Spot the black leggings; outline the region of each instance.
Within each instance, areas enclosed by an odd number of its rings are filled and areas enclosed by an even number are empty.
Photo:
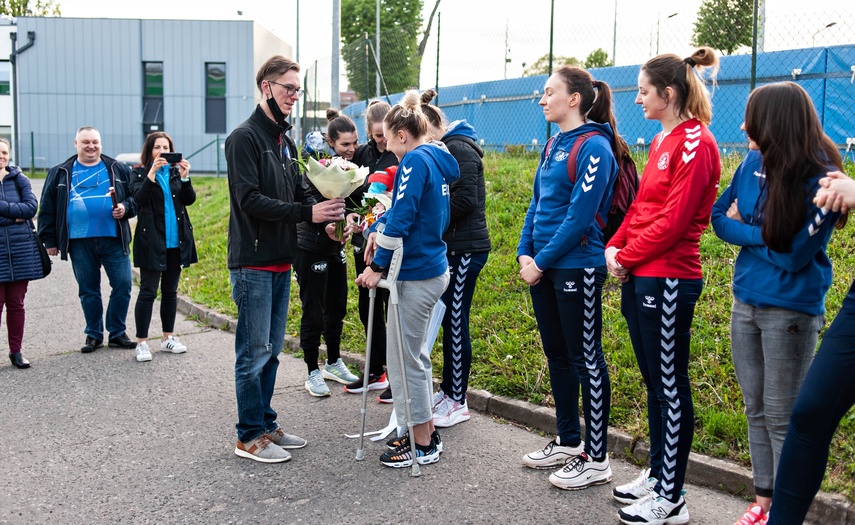
[[[173,333],[177,307],[177,290],[181,275],[180,248],[167,249],[167,270],[162,272],[158,270],[140,269],[140,291],[136,302],[134,311],[136,328],[136,338],[141,339],[147,339],[153,308],[153,304],[157,296],[158,285],[161,287],[161,301],[160,314],[163,333]]]

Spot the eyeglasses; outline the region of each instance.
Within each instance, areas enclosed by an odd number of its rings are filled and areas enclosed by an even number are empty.
[[[268,79],[268,83],[277,85],[281,87],[285,90],[286,95],[291,96],[298,96],[296,97],[302,96],[305,92],[305,90],[288,85],[279,83]]]

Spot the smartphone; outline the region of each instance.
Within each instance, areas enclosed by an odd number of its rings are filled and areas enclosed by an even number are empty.
[[[172,152],[168,153],[161,153],[160,156],[164,158],[169,164],[176,164],[180,162],[183,158],[182,153],[178,152]]]

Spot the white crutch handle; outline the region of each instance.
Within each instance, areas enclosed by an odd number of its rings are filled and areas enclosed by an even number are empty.
[[[379,282],[378,287],[386,289],[392,289],[397,279],[401,267],[403,256],[403,239],[399,238],[386,236],[382,231],[378,231],[376,237],[377,246],[393,251],[392,256],[385,277]]]

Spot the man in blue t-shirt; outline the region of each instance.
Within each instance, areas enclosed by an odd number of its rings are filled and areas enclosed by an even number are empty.
[[[101,139],[99,131],[86,125],[78,130],[74,143],[77,153],[63,163],[50,169],[44,185],[38,217],[39,235],[50,256],[60,255],[64,261],[70,256],[86,324],[86,339],[81,351],[88,354],[103,345],[105,324],[109,335],[109,347],[135,348],[136,344],[126,335],[126,321],[132,287],[129,244],[131,237],[128,219],[135,215],[136,207],[127,185],[130,175],[129,167],[101,154]],[[107,274],[112,290],[110,296],[105,320],[101,295],[101,266]]]

